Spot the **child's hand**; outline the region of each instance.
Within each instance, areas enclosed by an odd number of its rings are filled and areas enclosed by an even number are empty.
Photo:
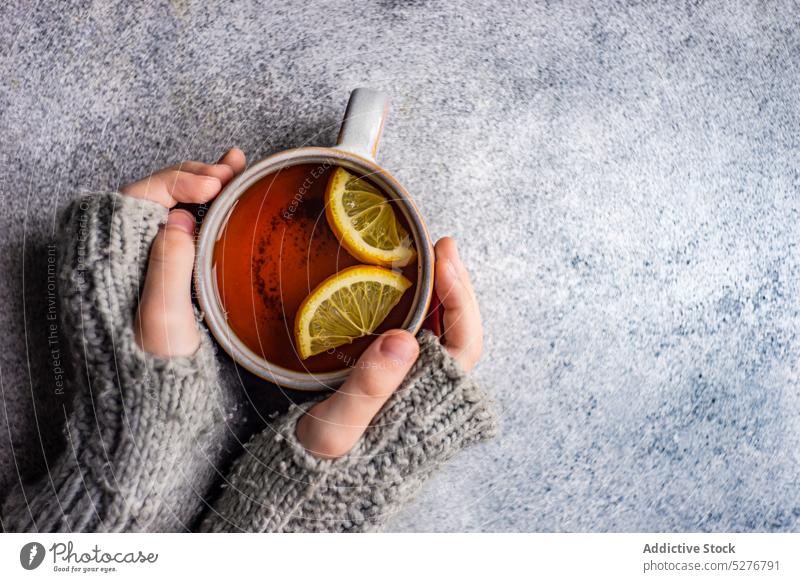
[[[194,234],[195,220],[190,212],[183,210],[171,210],[166,224],[160,229],[151,247],[148,269],[135,324],[135,340],[145,351],[163,358],[192,355],[200,346],[200,336],[191,300],[191,287],[195,248]],[[162,170],[144,179],[124,187],[121,192],[126,195],[154,201],[172,209],[178,202],[203,203],[213,199],[230,180],[246,166],[245,154],[235,147],[229,151],[215,165],[190,161]]]
[[[385,333],[370,345],[358,361],[355,368],[340,389],[329,398],[313,407],[298,422],[296,432],[298,439],[309,452],[321,458],[335,458],[346,454],[356,443],[388,399],[401,383],[417,358],[419,348],[415,338],[407,331],[393,330]],[[460,259],[453,239],[443,238],[436,243],[435,289],[444,310],[444,339],[447,349],[466,371],[471,371],[482,353],[482,328],[479,309],[467,271]]]

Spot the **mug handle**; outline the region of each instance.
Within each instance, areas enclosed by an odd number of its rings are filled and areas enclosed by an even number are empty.
[[[375,163],[377,150],[389,108],[389,100],[387,95],[379,91],[366,88],[358,88],[352,91],[345,113],[335,148],[357,154]]]

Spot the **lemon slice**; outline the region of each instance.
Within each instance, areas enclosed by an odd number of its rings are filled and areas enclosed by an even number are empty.
[[[300,306],[295,319],[295,338],[300,357],[304,359],[335,347],[349,343],[355,339],[371,333],[375,330],[399,301],[405,291],[411,286],[411,282],[401,274],[381,267],[360,265],[345,269],[329,277],[316,287]]]
[[[416,254],[412,246],[411,237],[400,224],[388,199],[375,187],[367,181],[354,176],[339,166],[332,174],[328,182],[325,195],[326,214],[329,225],[342,246],[353,256],[362,262],[389,267],[407,265],[413,260]]]

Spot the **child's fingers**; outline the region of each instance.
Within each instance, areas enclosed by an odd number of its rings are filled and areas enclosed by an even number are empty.
[[[152,201],[171,209],[177,202],[166,189],[159,173],[156,173],[143,179],[125,186],[120,189],[121,194],[133,197]]]
[[[176,170],[188,172],[193,174],[209,176],[217,178],[224,185],[232,179],[235,174],[233,169],[229,165],[220,163],[214,164],[208,164],[196,161],[185,161],[168,168],[170,170]]]
[[[145,351],[161,357],[167,357],[191,355],[198,349],[200,339],[191,299],[191,286],[194,257],[194,233],[195,221],[192,215],[184,210],[173,210],[169,215],[167,223],[159,231],[151,247],[148,269],[135,324],[136,341]]]
[[[478,304],[467,272],[459,257],[455,241],[448,236],[438,241],[435,246],[436,263],[435,268],[435,290],[443,308],[444,340],[447,349],[466,371],[471,370],[480,358],[483,346],[483,333]]]
[[[160,180],[167,193],[177,202],[200,204],[211,200],[220,192],[222,185],[221,179],[213,176],[199,175],[179,170],[169,170],[158,174],[153,177]]]
[[[232,148],[225,153],[215,164],[208,164],[197,161],[185,161],[170,167],[170,169],[185,171],[196,174],[210,176],[218,178],[221,182],[223,186],[228,182],[236,175],[242,172],[246,166],[246,157],[242,150],[238,148]]]
[[[205,203],[212,199],[220,192],[221,188],[246,167],[246,159],[244,153],[239,148],[232,148],[215,164],[207,164],[196,161],[185,161],[155,173],[148,177],[123,187],[120,192],[130,196],[154,201],[168,208],[173,208],[178,202],[191,203]]]
[[[244,153],[241,149],[234,147],[224,154],[217,163],[227,165],[232,168],[235,174],[241,173],[246,168],[246,157]]]
[[[120,190],[123,194],[156,202],[168,208],[173,208],[178,202],[191,203],[201,203],[209,201],[217,195],[221,189],[222,183],[219,178],[205,175],[199,175],[186,171],[175,169],[167,169],[156,173],[149,177],[129,185]]]
[[[418,357],[419,349],[417,341],[410,333],[400,330],[393,330],[383,334],[367,348],[345,383],[333,396],[311,408],[299,421],[296,429],[298,439],[311,454],[323,458],[335,458],[346,454],[361,437],[369,424],[401,383]]]

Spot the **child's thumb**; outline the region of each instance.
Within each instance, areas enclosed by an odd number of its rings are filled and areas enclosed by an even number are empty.
[[[191,299],[191,287],[194,258],[194,235],[195,221],[193,216],[185,210],[172,210],[169,215],[166,225],[160,229],[152,244],[147,274],[135,326],[135,331],[138,343],[147,352],[163,357],[190,355],[196,351],[200,340]]]
[[[326,400],[312,407],[298,423],[296,433],[299,441],[313,455],[324,458],[334,458],[346,454],[356,443],[392,394],[398,388],[418,357],[420,347],[413,335],[406,331],[394,330],[383,334],[372,343],[362,355],[347,380],[338,391]]]

